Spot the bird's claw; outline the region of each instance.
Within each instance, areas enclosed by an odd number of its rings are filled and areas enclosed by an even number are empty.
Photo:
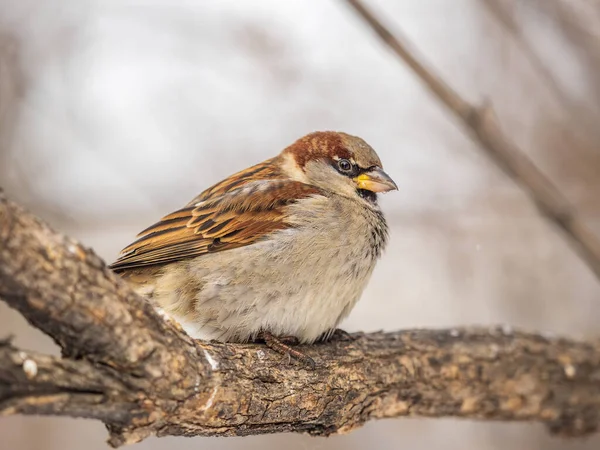
[[[276,337],[271,332],[262,331],[256,337],[261,340],[272,350],[289,357],[290,363],[292,358],[301,362],[308,366],[313,370],[316,368],[316,364],[313,358],[291,347],[291,345],[298,345],[299,341],[297,337],[291,336]]]

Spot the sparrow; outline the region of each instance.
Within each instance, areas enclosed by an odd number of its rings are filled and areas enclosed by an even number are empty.
[[[182,208],[166,216],[140,233],[135,241],[124,249],[110,267],[128,282],[138,292],[179,323],[192,338],[228,342],[263,341],[271,348],[314,365],[311,358],[291,348],[290,344],[310,344],[330,337],[358,301],[388,240],[388,226],[378,203],[377,194],[397,189],[396,183],[384,172],[379,156],[363,139],[341,132],[324,131],[308,134],[287,147],[277,156],[236,173],[207,189]]]

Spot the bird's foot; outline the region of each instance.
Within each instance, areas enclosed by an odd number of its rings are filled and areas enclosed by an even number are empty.
[[[257,335],[257,339],[264,341],[267,347],[283,355],[287,355],[290,359],[293,358],[309,366],[313,371],[316,367],[315,361],[307,355],[291,347],[291,346],[299,344],[299,340],[294,336],[288,336],[276,337],[271,333],[266,331],[262,331]]]

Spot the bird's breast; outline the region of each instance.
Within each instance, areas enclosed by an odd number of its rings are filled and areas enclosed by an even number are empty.
[[[228,341],[244,341],[252,338],[262,328],[278,335],[294,335],[304,342],[312,342],[324,333],[335,327],[351,310],[360,297],[370,277],[376,261],[385,245],[387,232],[383,218],[379,212],[355,205],[346,200],[315,198],[312,204],[300,203],[293,205],[290,212],[293,223],[290,228],[276,232],[267,238],[248,246],[202,256],[187,262],[184,270],[178,270],[180,280],[170,279],[171,285],[176,284],[199,286],[194,298],[185,302],[194,304],[194,314],[201,328],[212,332],[201,336]],[[163,304],[183,304],[166,291]]]

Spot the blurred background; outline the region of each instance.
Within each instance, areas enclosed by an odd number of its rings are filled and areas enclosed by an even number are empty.
[[[142,229],[182,205],[211,184],[240,169],[267,158],[309,131],[333,129],[360,135],[375,148],[401,189],[381,199],[391,225],[391,242],[363,298],[344,325],[348,331],[500,324],[584,339],[600,338],[600,283],[519,188],[495,166],[450,113],[424,89],[417,78],[385,48],[347,4],[340,0],[144,0],[0,0],[0,187],[58,229],[92,247],[109,262]],[[436,72],[469,102],[491,101],[503,130],[565,194],[591,229],[600,236],[600,0],[367,0],[382,21],[409,39]],[[572,442],[550,437],[540,425],[485,423],[457,420],[400,419],[374,422],[353,433],[324,439],[291,434],[240,438],[152,438],[136,446],[139,450],[182,449],[364,449],[547,449],[588,450],[600,448],[600,435]],[[93,450],[106,448],[104,425],[90,421],[54,418],[13,417],[0,419],[0,447],[9,450]],[[57,353],[53,344],[0,302],[0,335],[15,334],[18,346]]]

